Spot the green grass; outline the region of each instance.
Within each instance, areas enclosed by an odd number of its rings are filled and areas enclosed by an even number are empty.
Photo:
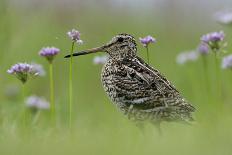
[[[80,10],[80,14],[73,11],[52,9],[36,10],[24,10],[16,8],[10,8],[0,13],[1,28],[0,43],[1,50],[0,69],[0,155],[17,154],[97,154],[104,155],[132,154],[136,155],[147,154],[197,155],[195,154],[206,155],[231,154],[232,136],[232,125],[231,80],[232,74],[228,71],[222,71],[223,96],[223,103],[218,103],[215,98],[217,94],[213,55],[208,57],[210,93],[205,92],[203,63],[200,59],[196,62],[182,66],[175,64],[175,58],[178,52],[196,47],[199,41],[199,37],[204,33],[225,28],[215,25],[208,29],[204,26],[189,27],[189,32],[169,26],[162,18],[155,18],[152,14],[146,15],[117,14],[112,12],[107,14],[102,10]],[[73,72],[73,129],[71,134],[68,129],[68,97],[69,61],[62,59],[64,55],[69,54],[70,42],[65,33],[73,27],[81,31],[84,44],[78,47],[79,50],[97,46],[109,41],[117,33],[125,32],[133,34],[137,39],[148,34],[155,35],[158,42],[149,47],[150,63],[163,73],[197,109],[195,114],[196,122],[193,126],[174,123],[163,123],[161,127],[163,131],[163,136],[158,135],[157,129],[148,124],[143,133],[131,122],[122,115],[109,100],[102,88],[100,81],[101,66],[95,66],[92,61],[93,55],[85,56],[74,59]],[[39,120],[36,125],[30,125],[26,131],[22,131],[21,118],[23,112],[20,91],[13,97],[5,94],[10,84],[20,88],[20,82],[12,76],[5,72],[12,64],[21,61],[42,63],[47,71],[47,76],[30,80],[25,87],[27,96],[34,94],[45,97],[49,100],[49,70],[46,60],[38,56],[38,51],[44,46],[56,46],[62,51],[54,61],[54,75],[55,99],[57,119],[57,129],[53,129],[48,122],[49,112],[42,112]],[[146,49],[138,44],[138,55],[146,59]],[[226,32],[229,36],[232,32],[227,27]],[[232,40],[228,36],[228,41]]]

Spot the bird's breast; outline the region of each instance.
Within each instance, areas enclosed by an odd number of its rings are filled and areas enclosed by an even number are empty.
[[[113,64],[109,62],[104,65],[104,66],[102,70],[101,78],[104,89],[107,94],[110,98],[120,109],[124,111],[129,107],[132,102],[139,104],[144,102],[148,100],[150,100],[150,90],[146,92],[146,90],[140,87],[142,83],[141,83],[137,80],[130,77],[131,76],[129,72],[125,69],[125,66],[118,64]]]
[[[111,64],[109,62],[107,63],[103,66],[101,77],[102,84],[105,91],[112,101],[115,102],[117,96],[117,92],[115,88],[116,82],[118,82],[114,80],[115,71]]]

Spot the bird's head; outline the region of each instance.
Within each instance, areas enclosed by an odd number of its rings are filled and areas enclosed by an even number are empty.
[[[77,56],[89,54],[99,52],[104,52],[108,53],[111,58],[122,59],[126,58],[127,57],[135,57],[136,55],[137,50],[136,46],[136,42],[133,36],[129,35],[130,34],[122,33],[124,34],[119,34],[112,38],[110,42],[107,43],[102,46],[90,49],[89,49],[79,52],[74,53],[73,56]],[[71,55],[68,55],[64,57],[67,58],[71,57]]]

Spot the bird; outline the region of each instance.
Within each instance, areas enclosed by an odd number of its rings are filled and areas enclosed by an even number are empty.
[[[137,55],[137,46],[135,38],[131,35],[126,33],[122,33],[113,37],[111,41],[99,47],[93,48],[78,52],[75,52],[72,56],[78,56],[100,52],[105,52],[109,55],[107,60],[102,69],[101,76],[101,81],[104,89],[109,98],[116,106],[128,119],[133,121],[137,124],[143,124],[147,121],[159,127],[161,122],[176,122],[189,123],[195,121],[192,115],[195,110],[194,106],[188,102],[172,84],[156,69],[147,64],[144,60]],[[71,55],[66,55],[65,58],[70,58]]]

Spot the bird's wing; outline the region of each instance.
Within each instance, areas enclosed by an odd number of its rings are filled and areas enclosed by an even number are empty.
[[[124,92],[124,102],[128,104],[133,104],[135,109],[136,108],[143,110],[153,110],[157,108],[165,107],[178,108],[185,108],[181,110],[188,111],[194,111],[194,108],[182,98],[179,92],[175,88],[165,77],[161,75],[159,71],[154,69],[144,62],[141,58],[138,57],[130,60],[125,60],[121,62],[121,69],[120,73],[124,75],[124,79],[117,85],[123,87],[124,85],[124,90],[129,89]]]

